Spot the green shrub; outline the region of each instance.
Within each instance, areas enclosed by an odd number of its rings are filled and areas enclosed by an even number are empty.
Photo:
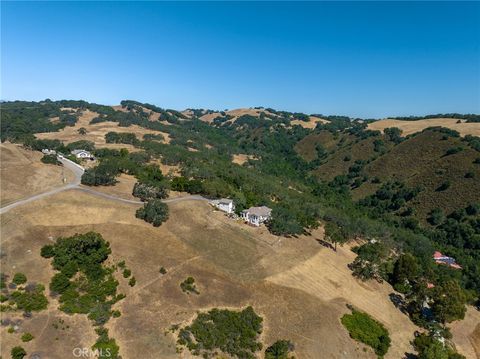
[[[162,274],[166,274],[167,272],[167,271],[163,266],[159,268],[161,269],[158,271]]]
[[[27,282],[27,277],[22,273],[15,273],[14,278],[13,276],[12,282],[17,285],[19,285],[23,284]]]
[[[345,314],[341,319],[342,324],[345,326],[352,338],[372,347],[379,357],[383,357],[387,352],[390,346],[390,342],[389,333],[382,324],[371,318],[368,314],[354,310],[353,309],[352,314]]]
[[[12,359],[23,359],[27,354],[25,350],[21,347],[19,346],[15,346],[17,347],[13,347],[11,351],[11,355]]]
[[[128,283],[131,287],[135,286],[136,282],[136,281],[135,277],[132,276],[129,281]]]
[[[186,347],[195,355],[203,354],[204,356],[208,357],[219,350],[234,357],[249,359],[255,359],[255,352],[262,349],[262,344],[257,340],[262,331],[262,318],[255,313],[252,307],[247,307],[246,309],[239,311],[222,310],[215,308],[205,313],[199,313],[192,323],[184,328],[180,329],[177,343]]]
[[[11,294],[11,298],[16,305],[18,309],[30,312],[31,311],[38,311],[46,309],[48,302],[47,298],[44,294],[44,285],[37,285],[34,291],[16,291]]]
[[[123,271],[123,277],[126,278],[130,277],[131,273],[131,270],[127,268],[126,267]]]
[[[41,158],[41,162],[45,163],[46,164],[61,165],[61,163],[62,162],[58,161],[57,156],[52,154],[53,155],[45,155]]]
[[[290,341],[286,340],[278,340],[273,344],[266,349],[265,352],[265,359],[289,359],[288,355],[290,351],[292,351],[294,348],[293,344]]]
[[[109,338],[108,334],[108,330],[105,328],[99,328],[95,330],[98,335],[98,338],[96,342],[92,347],[92,349],[97,350],[99,354],[98,359],[116,359],[120,357],[118,355],[119,351],[119,347],[116,343],[115,339]]]
[[[27,332],[22,335],[21,340],[24,342],[28,342],[34,339],[34,336],[30,333]]]
[[[438,191],[438,192],[447,190],[451,185],[451,182],[447,180],[447,181],[442,182],[438,188],[437,187],[436,191]]]
[[[156,199],[146,202],[142,208],[138,209],[136,213],[136,217],[144,220],[147,222],[151,223],[156,227],[160,226],[164,222],[168,219],[168,206],[159,199]]]
[[[187,277],[184,281],[180,283],[180,286],[183,292],[189,293],[192,292],[198,294],[199,294],[199,292],[196,287],[195,284],[195,279],[192,277]]]

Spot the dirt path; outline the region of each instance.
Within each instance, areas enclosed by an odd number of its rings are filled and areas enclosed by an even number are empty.
[[[59,157],[58,158],[65,168],[71,171],[75,175],[74,180],[70,183],[52,190],[31,196],[14,202],[4,207],[0,208],[0,214],[5,213],[14,208],[60,192],[70,190],[77,190],[113,201],[130,204],[141,205],[145,202],[127,199],[97,191],[91,188],[81,185],[81,178],[84,172],[83,167],[67,159]],[[162,200],[165,203],[171,203],[188,200],[206,201],[206,199],[199,195],[191,195]]]

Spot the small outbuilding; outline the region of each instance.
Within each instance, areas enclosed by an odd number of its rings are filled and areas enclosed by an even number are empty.
[[[231,199],[222,198],[222,199],[215,200],[211,200],[209,203],[216,208],[228,214],[232,214],[235,210],[235,206],[233,200]]]

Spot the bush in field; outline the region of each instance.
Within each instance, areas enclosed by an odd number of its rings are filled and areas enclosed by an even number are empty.
[[[180,284],[182,291],[187,293],[192,292],[198,294],[200,294],[195,285],[195,281],[193,277],[189,276],[191,277],[188,277],[181,283]]]
[[[61,165],[61,163],[62,162],[58,161],[57,156],[52,154],[53,155],[44,155],[41,159],[42,162],[46,164]]]
[[[27,332],[22,335],[21,340],[24,342],[28,342],[34,339],[34,336],[30,333]]]
[[[28,312],[35,311],[45,310],[49,302],[44,294],[44,285],[37,285],[33,291],[16,291],[11,294],[11,298],[15,303],[18,309]]]
[[[263,319],[256,314],[251,306],[246,309],[239,311],[222,310],[215,308],[205,313],[199,313],[191,325],[185,327],[180,330],[177,344],[186,346],[194,355],[199,355],[203,354],[206,358],[218,350],[237,358],[252,359],[256,358],[255,352],[262,349],[262,344],[257,340],[262,331],[262,323]]]
[[[383,357],[387,352],[390,346],[390,342],[389,333],[382,324],[371,318],[368,314],[353,310],[351,314],[345,314],[341,319],[342,324],[344,325],[349,332],[352,338],[372,347],[379,357]]]
[[[25,350],[21,347],[20,346],[16,346],[11,349],[11,355],[12,359],[23,359],[27,354]]]
[[[447,190],[451,185],[451,182],[447,180],[442,183],[441,184],[436,190],[438,192]]]
[[[290,341],[286,340],[278,340],[273,344],[266,349],[265,352],[265,359],[289,359],[288,355],[294,348],[293,344]]]
[[[144,204],[144,206],[136,211],[136,217],[144,220],[152,224],[157,227],[159,226],[168,219],[168,206],[159,199],[151,200]]]
[[[123,277],[126,278],[130,277],[131,273],[131,270],[127,268],[126,267],[123,271]]]
[[[27,277],[22,273],[15,273],[14,278],[13,276],[12,282],[17,285],[23,284],[27,282]]]

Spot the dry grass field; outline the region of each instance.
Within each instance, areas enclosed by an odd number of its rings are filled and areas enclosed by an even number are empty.
[[[237,164],[242,165],[248,161],[250,159],[255,159],[255,157],[251,155],[241,154],[234,154],[232,160],[233,163]]]
[[[97,113],[85,109],[74,126],[68,126],[57,132],[37,133],[36,137],[40,139],[58,139],[68,144],[69,143],[81,140],[86,140],[94,142],[97,148],[111,148],[115,149],[122,148],[126,148],[132,152],[139,150],[130,144],[120,144],[106,143],[105,136],[110,131],[122,133],[130,132],[135,133],[138,139],[142,139],[143,135],[148,134],[161,134],[164,138],[164,143],[169,143],[170,139],[168,134],[163,132],[146,129],[136,125],[132,125],[128,127],[120,127],[116,122],[102,122],[94,124],[90,124],[90,122],[93,118],[98,117]],[[87,130],[86,135],[79,135],[78,130],[83,127]]]
[[[162,358],[177,357],[173,336],[163,334],[172,324],[181,323],[192,317],[196,311],[215,306],[242,307],[251,304],[265,319],[264,341],[270,343],[279,338],[289,337],[296,343],[298,355],[303,358],[316,358],[325,353],[330,357],[372,357],[371,353],[365,353],[350,339],[337,318],[341,313],[338,307],[322,301],[303,291],[274,284],[262,279],[267,276],[281,271],[310,256],[321,248],[315,241],[305,239],[306,244],[290,238],[280,242],[265,232],[256,237],[256,229],[231,221],[218,212],[214,212],[206,203],[192,202],[180,202],[170,205],[170,219],[158,229],[134,218],[135,205],[115,204],[87,194],[69,191],[17,208],[1,216],[3,246],[2,270],[7,273],[22,271],[33,281],[48,284],[52,272],[48,261],[39,256],[40,248],[54,238],[92,230],[98,231],[111,243],[114,261],[124,259],[138,281],[133,289],[121,282],[121,289],[128,297],[117,305],[123,316],[109,322],[110,333],[117,339],[123,358],[136,358],[140,351],[143,358]],[[29,352],[45,353],[48,358],[69,358],[73,347],[93,345],[93,331],[83,316],[75,315],[67,321],[75,334],[71,335],[68,330],[60,331],[51,327],[52,320],[66,316],[58,311],[56,302],[51,300],[49,311],[34,315],[34,319],[22,319],[19,331],[29,330],[36,338],[28,345]],[[8,334],[6,327],[1,327],[2,355],[7,358],[11,345],[19,345],[19,335]],[[186,295],[179,289],[179,283],[188,275],[194,276],[201,295]],[[161,265],[168,270],[166,276],[158,273]]]
[[[291,125],[299,125],[305,128],[312,129],[314,129],[318,123],[329,123],[329,121],[318,117],[313,116],[309,116],[309,120],[308,122],[299,120],[295,120],[291,121]]]
[[[468,307],[465,320],[457,321],[451,324],[451,330],[456,347],[459,353],[463,354],[467,358],[480,358],[480,312],[471,307]]]
[[[451,118],[431,118],[433,119],[428,119],[413,121],[386,119],[373,122],[368,124],[368,129],[373,130],[378,130],[382,131],[386,128],[395,127],[399,128],[403,131],[402,135],[405,136],[417,132],[419,132],[429,127],[438,126],[449,128],[458,131],[461,136],[470,135],[480,136],[480,123],[467,123],[462,119],[460,123],[456,123],[460,120]]]
[[[389,299],[389,294],[394,291],[387,283],[380,284],[374,281],[362,282],[354,278],[347,266],[355,259],[355,254],[347,247],[339,247],[336,253],[326,250],[320,252],[308,260],[291,269],[269,277],[268,280],[274,283],[299,289],[311,294],[325,302],[337,305],[339,309],[348,312],[345,306],[346,302],[369,314],[385,325],[389,332],[393,344],[385,358],[400,358],[407,352],[413,352],[409,342],[412,338],[412,333],[418,329],[407,316],[401,313],[392,303]]]
[[[244,108],[240,108],[238,109],[228,110],[224,113],[233,117],[227,122],[229,123],[234,122],[237,118],[244,115],[248,115],[256,117],[259,117],[262,112],[268,117],[276,117],[276,115],[264,109]],[[206,114],[198,118],[203,121],[211,124],[216,117],[222,117],[222,114],[219,112],[215,112]]]
[[[295,344],[297,358],[376,358],[372,350],[352,340],[340,322],[340,317],[348,311],[345,304],[350,303],[372,315],[389,329],[393,344],[386,358],[401,358],[405,351],[412,352],[409,343],[416,327],[392,305],[387,296],[392,290],[389,285],[359,281],[352,277],[346,265],[355,257],[347,247],[339,248],[337,253],[320,245],[317,240],[323,238],[322,229],[298,238],[281,238],[270,234],[266,228],[253,228],[228,218],[221,212],[213,210],[206,202],[188,201],[169,203],[170,218],[158,229],[134,217],[138,205],[114,202],[75,190],[70,190],[16,208],[0,216],[2,251],[0,262],[3,272],[11,275],[23,271],[32,282],[48,285],[53,274],[49,261],[40,256],[40,248],[55,238],[94,230],[102,234],[111,245],[112,253],[109,263],[125,260],[138,282],[133,288],[117,273],[119,292],[128,296],[114,307],[122,312],[121,317],[109,321],[107,326],[120,347],[120,353],[124,359],[141,357],[145,359],[191,357],[189,353],[176,354],[175,337],[165,332],[174,324],[187,323],[198,311],[216,307],[241,308],[251,304],[264,319],[263,343],[267,346],[278,339],[291,339]],[[90,347],[96,339],[91,322],[83,315],[68,316],[59,311],[56,299],[49,297],[49,308],[28,319],[12,313],[2,313],[2,319],[18,319],[18,333],[7,333],[8,326],[0,327],[1,355],[7,359],[12,346],[23,345],[29,354],[38,353],[41,358],[71,358],[75,347]],[[463,338],[461,333],[470,333],[474,317],[469,316],[466,321],[460,322],[453,336],[466,354],[473,350]],[[123,175],[119,185],[107,190],[123,197],[130,192],[133,180]],[[179,284],[188,276],[194,276],[200,295],[182,293]],[[27,330],[36,338],[27,344],[21,343],[20,336]],[[167,274],[158,273],[161,266],[167,269]],[[60,319],[66,322],[55,328]]]
[[[43,155],[39,152],[30,151],[23,148],[19,145],[8,143],[2,143],[0,146],[0,189],[0,200],[2,207],[15,201],[29,196],[47,191],[59,186],[63,184],[62,166],[49,165],[43,164],[40,160]],[[67,181],[73,180],[72,174],[67,170],[65,173]]]

